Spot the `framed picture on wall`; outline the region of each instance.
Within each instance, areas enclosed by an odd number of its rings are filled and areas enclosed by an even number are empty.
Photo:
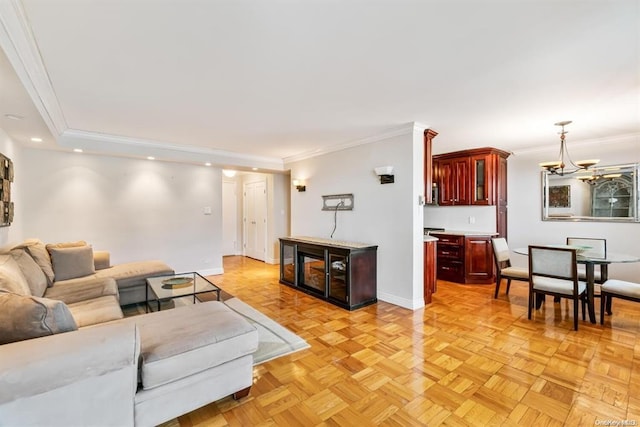
[[[570,193],[571,185],[562,185],[558,186],[549,186],[549,208],[566,208],[571,207],[571,200]]]
[[[0,227],[9,226],[13,220],[14,212],[13,204],[11,201],[11,183],[14,179],[14,171],[13,162],[4,155],[0,154]]]

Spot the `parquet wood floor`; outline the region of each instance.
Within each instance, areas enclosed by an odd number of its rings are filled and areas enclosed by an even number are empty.
[[[368,426],[502,425],[506,426],[601,425],[601,421],[628,421],[627,425],[638,425],[640,418],[640,308],[636,303],[614,300],[614,316],[606,318],[604,327],[580,320],[578,332],[573,331],[571,302],[554,303],[549,297],[531,321],[526,318],[527,284],[513,281],[510,294],[493,299],[494,285],[463,285],[440,281],[432,304],[423,309],[413,311],[383,302],[350,312],[321,301],[278,283],[278,267],[242,257],[224,257],[225,275],[210,276],[216,284],[295,332],[307,340],[312,348],[257,366],[254,371],[254,384],[248,397],[239,401],[227,398],[180,417],[171,425],[188,426]]]

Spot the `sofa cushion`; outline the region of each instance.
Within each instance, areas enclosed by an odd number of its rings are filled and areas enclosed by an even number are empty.
[[[86,246],[68,247],[47,247],[51,257],[55,280],[58,281],[82,277],[93,274],[95,271],[93,256],[93,252],[92,247]]]
[[[68,307],[60,301],[37,297],[20,295],[8,292],[0,292],[0,345],[12,342],[65,332],[77,330],[77,325]]]
[[[25,249],[13,249],[10,253],[20,268],[26,280],[31,292],[31,294],[37,297],[43,297],[48,285],[46,276],[42,270]]]
[[[0,255],[0,289],[22,295],[31,295],[31,291],[26,279],[17,263],[10,254]]]
[[[113,278],[98,278],[93,275],[87,277],[56,282],[55,286],[47,289],[45,293],[45,297],[60,300],[68,304],[84,301],[109,295],[115,296],[119,300],[118,286]]]
[[[198,373],[256,351],[258,344],[258,333],[254,326],[220,302],[212,301],[123,319],[121,322],[131,322],[136,324],[140,330],[142,363],[141,370],[141,378],[143,389],[148,390]]]
[[[105,296],[88,300],[70,304],[68,306],[71,313],[77,324],[81,328],[87,326],[103,323],[124,318],[116,296],[110,295]]]
[[[32,239],[25,242],[25,248],[34,260],[42,270],[46,277],[48,286],[52,286],[54,279],[54,273],[49,254],[44,243],[36,239]]]

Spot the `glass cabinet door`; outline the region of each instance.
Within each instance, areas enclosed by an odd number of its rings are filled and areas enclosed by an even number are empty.
[[[295,248],[293,244],[285,243],[281,243],[281,269],[280,273],[281,277],[281,280],[293,285],[296,283],[295,278],[295,265],[294,261],[295,253]]]
[[[348,257],[343,255],[330,253],[329,256],[329,297],[336,300],[347,303],[349,301],[348,288]]]
[[[299,286],[316,293],[319,293],[324,296],[326,287],[326,277],[324,256],[319,254],[306,253],[299,250],[298,254],[299,266]]]
[[[472,178],[472,197],[471,204],[476,205],[488,205],[492,204],[491,197],[491,187],[492,183],[489,179],[491,166],[489,163],[490,156],[484,155],[478,155],[476,156],[472,156],[471,168]]]
[[[486,193],[485,170],[485,163],[484,159],[480,160],[476,159],[475,162],[475,200],[482,200],[486,198]]]

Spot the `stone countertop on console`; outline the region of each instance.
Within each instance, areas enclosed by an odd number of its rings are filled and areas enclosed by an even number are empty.
[[[429,242],[436,241],[440,240],[438,238],[431,235],[424,235],[424,242]]]
[[[358,242],[354,242],[337,240],[323,238],[303,236],[294,236],[290,237],[282,237],[282,239],[290,240],[295,241],[306,243],[313,243],[322,245],[340,247],[361,249],[364,248],[377,247],[377,245]]]
[[[434,235],[436,236],[440,234],[452,235],[465,236],[496,236],[500,233],[495,232],[479,231],[452,230],[446,230],[444,231],[431,231],[429,235]]]

